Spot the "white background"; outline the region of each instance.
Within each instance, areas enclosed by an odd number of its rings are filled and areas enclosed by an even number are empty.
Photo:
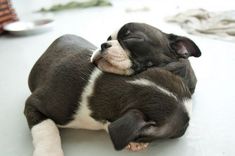
[[[145,151],[136,153],[132,153],[125,150],[120,152],[115,151],[107,134],[101,131],[71,130],[62,130],[61,133],[65,156],[75,156],[79,155],[86,156],[96,155],[105,156],[133,155],[140,156],[144,155],[171,156],[175,155],[180,156],[235,156],[235,102],[234,97],[235,81],[235,43],[227,42],[194,36],[185,33],[179,26],[170,24],[164,22],[164,17],[186,9],[195,8],[203,8],[213,11],[235,9],[235,5],[232,0],[218,0],[214,1],[210,0],[146,0],[142,1],[138,0],[112,0],[113,7],[83,9],[81,10],[72,10],[54,14],[55,20],[55,26],[53,31],[33,36],[17,37],[5,35],[0,37],[0,156],[31,156],[33,151],[32,140],[23,112],[25,100],[30,94],[27,84],[28,75],[34,63],[52,42],[61,35],[69,33],[81,36],[98,46],[104,41],[114,29],[119,27],[124,23],[133,21],[138,22],[145,22],[154,26],[166,32],[184,35],[193,39],[202,51],[202,56],[199,58],[192,58],[190,59],[198,79],[198,84],[193,99],[193,114],[191,124],[185,136],[179,139],[172,140],[158,141],[154,143]],[[50,0],[13,0],[13,4],[20,18],[24,20],[35,18],[32,12],[47,4],[51,4],[56,1]],[[143,6],[149,7],[150,11],[144,12],[128,13],[124,11],[128,8],[139,8]]]

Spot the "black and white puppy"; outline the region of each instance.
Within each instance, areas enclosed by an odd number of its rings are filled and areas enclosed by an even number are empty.
[[[65,35],[54,41],[42,56],[41,56],[32,69],[29,78],[29,87],[32,93],[27,100],[24,112],[33,137],[34,151],[34,156],[63,156],[63,151],[61,147],[61,142],[58,127],[65,128],[75,128],[95,130],[105,129],[108,132],[116,150],[120,150],[128,146],[131,150],[139,150],[146,147],[147,143],[159,139],[180,137],[184,134],[189,124],[191,109],[191,94],[187,87],[181,78],[165,70],[158,68],[152,68],[132,76],[124,76],[103,72],[89,61],[93,51],[96,47],[87,41],[79,37],[71,35]],[[134,142],[137,144],[130,144]]]
[[[150,67],[155,66],[168,70],[181,77],[182,77],[192,93],[194,92],[197,80],[189,61],[187,58],[191,56],[198,57],[202,54],[201,53],[197,45],[193,41],[188,38],[181,36],[170,34],[165,33],[154,27],[144,23],[127,23],[118,30],[111,35],[106,42],[101,45],[101,48],[97,49],[91,58],[91,62],[95,63],[100,70],[104,71],[124,75],[130,75],[138,73],[145,70]]]

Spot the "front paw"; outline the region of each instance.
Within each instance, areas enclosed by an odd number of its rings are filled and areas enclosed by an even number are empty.
[[[34,150],[33,155],[34,156],[64,156],[63,150],[60,148],[46,147],[40,146],[42,147],[38,147]]]
[[[144,150],[148,147],[149,143],[138,143],[133,142],[129,143],[126,147],[126,149],[128,149],[130,151],[136,152],[139,151]]]

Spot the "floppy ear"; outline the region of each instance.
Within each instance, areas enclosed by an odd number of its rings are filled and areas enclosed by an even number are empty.
[[[201,52],[197,45],[190,39],[186,37],[174,35],[175,34],[169,34],[168,37],[170,44],[170,46],[176,53],[177,54],[181,57],[183,58],[187,58],[191,56],[198,57],[202,56],[201,55]]]
[[[148,123],[144,121],[144,114],[138,110],[130,110],[121,117],[115,121],[111,123],[108,127],[109,133],[112,141],[116,150],[120,150],[127,146],[129,142],[133,141],[139,136],[141,129],[145,127],[147,124]]]

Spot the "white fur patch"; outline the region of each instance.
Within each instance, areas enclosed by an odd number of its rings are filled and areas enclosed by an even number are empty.
[[[64,126],[60,126],[60,127],[69,128],[74,128],[89,129],[94,130],[105,129],[106,125],[102,123],[95,120],[90,116],[92,112],[91,111],[88,106],[89,104],[89,97],[92,96],[96,80],[102,73],[98,68],[94,68],[89,80],[88,83],[84,89],[82,94],[81,97],[80,105],[78,111],[74,117],[74,120]]]
[[[107,41],[108,44],[112,45],[111,47],[105,50],[104,55],[103,57],[109,62],[113,65],[119,68],[120,69],[127,69],[131,68],[132,64],[130,60],[128,55],[129,55],[130,52],[128,50],[124,50],[118,41],[119,40],[110,40],[112,41]]]
[[[104,124],[104,128],[107,133],[109,133],[108,128],[108,127],[110,123],[111,122],[106,122],[106,124]]]
[[[118,29],[111,34],[111,40],[117,40],[117,36],[120,29],[121,28]]]
[[[34,151],[33,156],[62,156],[64,155],[62,150],[60,137],[59,132],[59,131],[56,125],[51,119],[47,119],[36,125],[31,129],[31,131],[33,139]]]
[[[149,80],[145,79],[137,79],[133,81],[128,81],[128,83],[133,83],[131,84],[146,86],[155,87],[161,91],[163,93],[170,97],[173,97],[176,101],[177,99],[177,97],[171,92],[165,88],[162,87]]]
[[[192,114],[192,99],[185,99],[184,98],[183,103],[187,112],[190,118]]]
[[[96,50],[95,49],[90,59],[91,62],[93,63],[96,59],[97,57],[101,55],[100,50],[98,47]]]
[[[137,79],[133,81],[127,81],[130,83],[137,85],[147,86],[154,87],[158,88],[161,92],[169,96],[169,97],[173,97],[176,101],[177,99],[176,95],[165,88],[162,87],[149,80],[145,79]],[[187,113],[188,113],[189,117],[191,117],[192,111],[192,99],[184,99],[183,102],[183,104]]]
[[[130,68],[124,69],[120,69],[116,67],[104,59],[100,59],[98,64],[98,68],[102,70],[103,71],[111,73],[113,73],[121,75],[130,75],[134,73],[134,70]]]

